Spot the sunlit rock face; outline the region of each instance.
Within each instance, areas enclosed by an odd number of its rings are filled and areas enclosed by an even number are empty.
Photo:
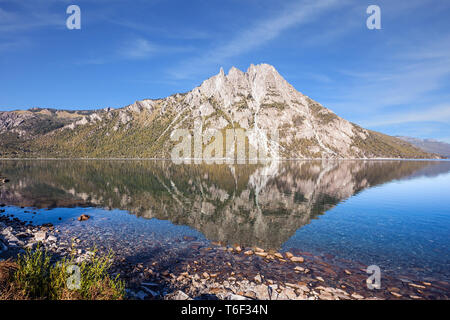
[[[186,93],[178,93],[165,98],[141,100],[123,108],[115,109],[108,108],[94,111],[66,111],[47,109],[31,109],[27,111],[0,112],[0,156],[59,157],[170,158],[175,143],[171,139],[173,132],[179,129],[194,131],[206,137],[207,133],[242,130],[246,133],[248,146],[264,150],[273,159],[305,159],[368,158],[431,158],[436,156],[417,149],[407,142],[362,128],[338,116],[330,110],[297,90],[284,79],[273,66],[267,64],[252,65],[244,72],[232,67],[227,74],[221,69],[218,74],[206,80],[199,86]]]
[[[431,175],[439,174],[437,162],[385,161],[334,161],[273,162],[266,165],[175,165],[170,162],[156,161],[20,161],[2,162],[1,172],[12,180],[0,188],[0,202],[17,206],[54,207],[87,206],[124,209],[137,216],[168,220],[173,223],[192,227],[203,233],[208,239],[231,244],[277,249],[300,228],[342,201],[367,188],[393,180],[422,174]]]

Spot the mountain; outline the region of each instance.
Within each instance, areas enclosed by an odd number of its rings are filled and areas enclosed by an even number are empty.
[[[162,99],[145,99],[120,109],[105,109],[93,111],[71,111],[36,109],[0,113],[0,157],[29,157],[156,158],[170,158],[171,152],[178,142],[170,138],[176,129],[196,130],[204,135],[219,132],[225,135],[226,130],[249,133],[245,141],[246,151],[252,146],[262,148],[272,157],[287,158],[435,158],[439,156],[423,151],[402,140],[363,128],[341,118],[331,111],[295,89],[270,64],[250,65],[245,73],[233,67],[226,75],[223,70],[189,92],[170,96]]]
[[[401,139],[427,152],[438,154],[439,154],[448,158],[450,158],[450,144],[432,139],[424,139],[409,137],[401,136],[397,136],[397,138]]]

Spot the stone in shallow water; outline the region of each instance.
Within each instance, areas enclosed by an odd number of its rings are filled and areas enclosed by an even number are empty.
[[[86,214],[82,214],[82,215],[78,217],[78,221],[85,221],[91,218],[90,217],[90,216]]]
[[[292,257],[289,259],[293,262],[303,263],[304,262],[304,258],[302,257],[294,257],[296,256]]]
[[[420,285],[412,283],[408,283],[408,285],[413,287],[421,289],[425,289],[425,286]]]
[[[288,252],[287,253],[286,251],[285,256],[287,259],[291,259],[294,255],[292,253]]]
[[[283,255],[282,254],[277,252],[278,253],[274,253],[274,256],[280,259],[283,259]]]
[[[268,254],[265,252],[255,252],[255,254],[261,257],[266,257]]]
[[[44,231],[39,231],[34,234],[34,237],[37,242],[41,242],[45,240],[46,238],[46,232]]]

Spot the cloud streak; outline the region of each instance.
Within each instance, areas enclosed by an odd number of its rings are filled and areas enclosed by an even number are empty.
[[[56,14],[43,9],[38,6],[29,8],[27,7],[20,11],[10,11],[0,8],[0,31],[3,36],[7,34],[16,33],[34,30],[32,29],[52,26],[57,26],[61,28],[65,28],[65,16],[60,14]]]
[[[446,123],[450,124],[450,104],[445,104],[436,106],[420,111],[402,112],[386,114],[381,117],[378,117],[372,120],[366,121],[361,121],[361,125],[368,127],[384,126],[391,125],[407,123],[433,121]]]
[[[315,20],[322,13],[338,5],[342,5],[343,1],[332,0],[316,1],[309,0],[300,2],[284,8],[282,12],[275,16],[268,18],[261,19],[248,28],[243,30],[238,30],[237,34],[228,41],[211,49],[204,52],[197,57],[187,60],[168,72],[171,76],[180,79],[189,78],[196,75],[198,72],[217,64],[223,63],[228,59],[243,54],[263,45],[276,38],[284,31],[292,27]]]
[[[134,59],[139,59],[146,58],[157,53],[160,49],[158,46],[145,39],[141,38],[137,38],[131,42],[127,42],[121,50],[120,55],[125,58]]]
[[[203,40],[211,38],[212,36],[209,31],[203,30],[198,30],[187,27],[183,28],[183,30],[177,29],[169,29],[171,25],[162,27],[145,24],[118,18],[114,17],[115,18],[108,18],[107,20],[108,22],[128,29],[147,34],[157,34],[158,36],[162,36],[168,39],[196,40]]]
[[[167,55],[191,51],[192,47],[182,47],[162,45],[148,40],[141,37],[134,37],[136,38],[124,40],[111,55],[101,55],[98,57],[83,60],[76,64],[85,65],[98,65],[117,62],[117,61],[130,60],[144,60],[163,55]]]
[[[450,53],[449,37],[438,35],[422,43],[419,49],[415,44],[405,44],[395,47],[395,51],[386,51],[385,56],[373,63],[370,67],[373,71],[355,71],[355,69],[339,70],[342,82],[337,82],[333,88],[333,94],[329,101],[324,101],[330,108],[349,115],[349,120],[372,126],[379,124],[414,122],[417,113],[417,120],[426,119],[440,121],[449,113],[444,107],[432,113],[421,112],[431,106],[441,105],[445,101],[450,101],[450,94],[448,90],[450,86]],[[391,116],[387,116],[373,121],[373,117],[383,112],[388,115],[394,111],[399,114],[392,114],[395,120],[388,120]],[[372,119],[364,123],[367,118]]]

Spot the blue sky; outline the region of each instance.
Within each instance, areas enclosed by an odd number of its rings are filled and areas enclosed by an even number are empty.
[[[140,99],[164,97],[174,93],[188,91],[219,71],[222,66],[226,72],[232,65],[245,71],[251,63],[268,63],[273,65],[295,88],[326,106],[344,118],[368,128],[394,135],[405,135],[450,141],[450,2],[434,0],[384,1],[338,0],[272,1],[264,0],[183,1],[141,0],[0,0],[0,110],[26,109],[33,107],[47,107],[73,109],[88,109],[110,107],[122,107]],[[66,25],[66,9],[71,3],[81,7],[81,30],[67,30]],[[369,30],[366,26],[366,7],[376,3],[381,9],[381,30]]]

